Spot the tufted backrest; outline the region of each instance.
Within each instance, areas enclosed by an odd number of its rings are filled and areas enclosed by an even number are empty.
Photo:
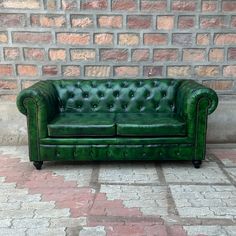
[[[113,79],[109,80],[58,80],[52,81],[58,93],[60,104],[60,112],[66,112],[136,112],[174,112],[175,110],[176,91],[180,84],[180,80],[168,79]]]

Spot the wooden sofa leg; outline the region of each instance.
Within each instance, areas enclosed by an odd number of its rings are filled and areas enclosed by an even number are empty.
[[[202,161],[200,160],[193,160],[192,163],[196,169],[200,168],[200,167],[202,163]]]
[[[42,164],[43,166],[43,161],[34,161],[33,164],[37,170],[41,170]]]

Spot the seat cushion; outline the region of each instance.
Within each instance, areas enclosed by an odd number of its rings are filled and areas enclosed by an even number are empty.
[[[155,137],[162,136],[186,136],[186,123],[177,115],[173,113],[120,113],[116,115],[117,131],[117,135],[122,136],[157,136]]]
[[[114,123],[115,113],[59,113],[48,125],[48,132],[49,136],[54,137],[66,137],[87,136],[116,136],[115,121]]]

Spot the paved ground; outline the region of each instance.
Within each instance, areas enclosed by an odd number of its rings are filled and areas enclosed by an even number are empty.
[[[42,235],[57,236],[63,235],[74,236],[189,236],[197,235],[218,236],[236,236],[236,149],[212,149],[208,151],[207,159],[203,164],[201,169],[194,169],[190,162],[154,163],[119,163],[107,164],[103,163],[97,164],[92,163],[76,164],[48,162],[44,164],[43,170],[37,171],[28,160],[27,147],[0,147],[0,235],[6,236],[10,235],[19,236],[23,235],[36,236]]]

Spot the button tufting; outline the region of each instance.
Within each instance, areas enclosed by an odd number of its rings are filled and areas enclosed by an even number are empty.
[[[147,99],[150,95],[150,91],[146,90],[145,95],[145,96]]]
[[[91,83],[91,87],[95,88],[97,86],[95,81],[92,81]]]
[[[158,86],[158,82],[157,81],[153,81],[153,87],[157,87]]]
[[[162,94],[163,97],[167,97],[165,96],[167,95],[165,91],[163,91]]]
[[[119,97],[120,94],[119,91],[114,91],[113,94],[114,97]]]
[[[109,80],[106,84],[107,89],[108,88],[111,88],[111,82]]]
[[[89,96],[88,92],[85,92],[81,95],[85,98],[88,98]]]
[[[130,98],[131,97],[134,97],[134,92],[131,90],[129,93]]]
[[[113,108],[113,104],[108,104],[108,108],[111,109]]]
[[[77,108],[81,108],[82,106],[82,104],[77,104]]]
[[[141,81],[140,82],[139,80],[138,85],[140,88],[143,84],[143,82]]]
[[[125,87],[124,88],[128,86],[127,82],[125,81],[124,80],[121,84],[121,87]]]
[[[102,91],[98,91],[97,93],[98,97],[104,97],[104,93]]]

